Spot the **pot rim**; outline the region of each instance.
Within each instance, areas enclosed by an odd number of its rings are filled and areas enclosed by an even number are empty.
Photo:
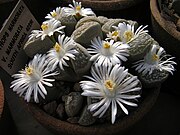
[[[28,110],[39,123],[43,126],[47,128],[53,132],[53,131],[60,134],[66,134],[77,135],[82,134],[91,135],[95,135],[99,134],[108,135],[116,134],[121,132],[123,133],[127,129],[143,118],[146,113],[150,111],[150,110],[154,104],[158,96],[160,91],[160,87],[152,89],[148,90],[147,89],[148,93],[144,99],[139,105],[137,109],[121,119],[116,121],[115,124],[108,123],[100,124],[89,126],[87,127],[69,123],[65,121],[60,120],[52,116],[51,116],[38,107],[36,104],[30,103],[25,103],[25,101],[22,101],[28,109]]]
[[[1,79],[0,82],[0,119],[3,111],[4,105],[4,90],[3,85]]]
[[[169,21],[168,21],[162,17],[158,8],[158,4],[157,0],[150,0],[150,4],[151,14],[152,16],[161,27],[167,32],[175,38],[180,41],[180,33],[176,28],[171,26],[170,24],[169,26]]]
[[[80,2],[84,5],[82,6],[93,8],[91,9],[98,10],[107,11],[120,10],[124,9],[129,8],[136,5],[137,4],[143,1],[144,0],[76,0],[76,2]],[[71,0],[62,0],[69,3],[70,3],[73,1]]]

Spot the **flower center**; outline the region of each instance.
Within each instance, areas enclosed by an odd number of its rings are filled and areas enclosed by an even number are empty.
[[[79,11],[81,10],[81,5],[77,5],[79,6],[76,6],[76,10]]]
[[[117,31],[113,31],[112,34],[112,36],[118,36],[119,34],[119,32]]]
[[[48,29],[48,25],[46,24],[42,24],[41,27],[43,31]]]
[[[56,11],[55,13],[54,11],[51,15],[53,16],[51,17],[56,17],[57,15]]]
[[[33,69],[30,67],[26,67],[25,70],[27,75],[31,75],[33,73]]]
[[[109,91],[113,91],[114,89],[115,84],[110,80],[106,80],[105,82],[105,86]]]
[[[110,48],[110,44],[108,42],[104,42],[103,45],[103,46],[105,49],[109,49]]]
[[[61,48],[60,44],[57,43],[57,41],[55,45],[54,46],[54,50],[55,48],[56,52],[60,52]]]
[[[129,31],[125,31],[123,35],[127,42],[131,40],[132,39],[134,35],[132,31],[128,30]]]
[[[155,54],[153,54],[152,57],[153,61],[157,61],[159,58],[159,56]]]

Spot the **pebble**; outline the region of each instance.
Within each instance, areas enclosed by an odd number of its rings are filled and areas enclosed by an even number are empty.
[[[68,95],[63,95],[62,97],[62,101],[65,102],[67,99]]]
[[[80,117],[70,117],[66,120],[70,123],[73,124],[78,124],[79,118]]]
[[[92,116],[91,112],[87,109],[87,104],[84,108],[82,113],[78,122],[80,125],[87,126],[92,125],[94,122],[95,124],[96,118]]]
[[[65,102],[65,109],[66,113],[68,116],[69,117],[73,117],[79,113],[82,107],[83,101],[83,97],[82,97],[80,92],[71,92],[67,97],[67,98]]]
[[[66,115],[65,111],[65,107],[63,103],[60,103],[57,108],[56,111],[56,113],[58,117],[60,120],[64,120]]]
[[[46,112],[51,115],[55,115],[56,110],[57,106],[57,105],[56,101],[55,101],[48,103],[43,106],[43,108],[45,111]]]

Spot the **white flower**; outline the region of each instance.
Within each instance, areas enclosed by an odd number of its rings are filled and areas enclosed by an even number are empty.
[[[90,9],[92,8],[86,8],[82,7],[81,2],[77,2],[74,0],[73,1],[73,5],[69,4],[70,8],[68,7],[66,7],[64,8],[65,14],[69,15],[73,15],[77,18],[81,18],[83,16],[91,16],[96,14]]]
[[[141,24],[140,28],[139,26],[135,32],[134,25],[126,24],[124,21],[123,23],[119,23],[117,28],[117,26],[112,26],[115,30],[116,32],[117,30],[116,34],[117,32],[119,33],[115,35],[118,36],[120,41],[122,41],[124,43],[128,43],[139,36],[141,34],[146,33],[149,31],[147,30],[143,30],[148,26],[144,26],[144,28]],[[111,34],[108,34],[107,37],[112,38]]]
[[[141,89],[140,81],[138,80],[136,76],[129,75],[128,70],[123,67],[122,67],[118,64],[113,67],[109,66],[108,67],[102,66],[99,67],[96,63],[95,65],[91,70],[92,77],[88,76],[86,77],[90,79],[90,81],[81,81],[80,84],[83,91],[82,96],[87,96],[93,99],[99,99],[98,102],[92,104],[88,106],[88,109],[92,112],[94,112],[93,116],[99,116],[100,119],[103,116],[109,107],[111,110],[111,122],[114,123],[115,121],[118,107],[117,104],[122,109],[124,113],[128,115],[128,111],[126,107],[123,105],[127,105],[135,107],[138,105],[132,101],[137,101],[136,99],[140,97],[140,95],[138,94],[131,94],[131,92],[135,92],[140,93]]]
[[[150,51],[145,55],[144,59],[138,61],[133,64],[136,64],[132,67],[136,67],[135,70],[144,75],[148,73],[149,75],[152,74],[153,70],[157,69],[161,71],[164,70],[171,73],[172,75],[174,70],[175,70],[173,64],[177,64],[171,60],[175,58],[173,57],[171,57],[167,59],[167,56],[169,56],[165,54],[165,50],[163,48],[156,45],[153,45]]]
[[[58,43],[55,44],[54,48],[52,48],[49,52],[48,50],[47,58],[48,64],[51,68],[51,70],[54,70],[58,65],[62,71],[63,69],[64,71],[63,64],[64,66],[68,66],[68,65],[65,60],[75,59],[75,55],[74,54],[78,52],[75,49],[75,45],[76,47],[74,40],[72,38],[66,37],[64,36],[66,35],[63,35],[58,37]]]
[[[56,72],[52,73],[51,74],[49,69],[47,66],[46,57],[47,56],[43,55],[36,54],[33,59],[33,60],[29,62],[28,66],[24,69],[20,71],[19,72],[19,73],[13,75],[12,77],[13,77],[17,80],[12,81],[11,84],[11,89],[12,87],[14,92],[15,91],[21,96],[25,93],[24,99],[28,102],[30,101],[32,95],[34,95],[34,100],[37,104],[39,102],[38,95],[39,93],[42,98],[45,98],[45,95],[47,95],[47,92],[44,86],[42,85],[45,85],[51,87],[53,86],[51,85],[53,84],[49,83],[55,81],[55,79],[46,78],[59,74]]]
[[[121,39],[120,40],[120,35],[118,30],[110,32],[107,34],[107,36],[106,40],[108,40],[110,39],[111,41],[111,39],[115,41],[120,41]]]
[[[41,28],[43,30],[33,30],[30,36],[29,37],[30,39],[28,40],[30,40],[35,37],[36,38],[41,37],[41,40],[44,40],[46,36],[50,36],[49,37],[53,35],[55,31],[56,32],[63,34],[62,33],[64,32],[61,30],[65,28],[65,26],[62,26],[60,21],[51,19],[51,20],[46,21],[42,23]]]
[[[63,8],[59,7],[56,8],[56,9],[52,11],[48,14],[47,15],[45,18],[48,19],[52,19],[59,20],[61,17],[63,13]]]
[[[123,44],[120,42],[115,42],[114,44],[114,40],[109,41],[111,42],[101,40],[100,37],[96,37],[98,38],[94,38],[91,42],[92,43],[91,47],[93,48],[89,48],[87,49],[90,54],[92,54],[92,58],[91,56],[90,61],[95,61],[96,64],[97,62],[100,67],[100,65],[104,65],[106,66],[111,64],[115,65],[116,64],[121,64],[121,61],[127,61],[127,58],[125,57],[129,56],[128,51],[129,45],[125,44]]]

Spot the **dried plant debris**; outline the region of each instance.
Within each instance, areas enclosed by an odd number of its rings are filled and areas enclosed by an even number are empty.
[[[180,17],[180,0],[158,0],[159,6],[161,12],[161,16],[167,20],[173,23],[171,24],[174,25],[179,32],[180,30],[180,25],[179,27]]]

